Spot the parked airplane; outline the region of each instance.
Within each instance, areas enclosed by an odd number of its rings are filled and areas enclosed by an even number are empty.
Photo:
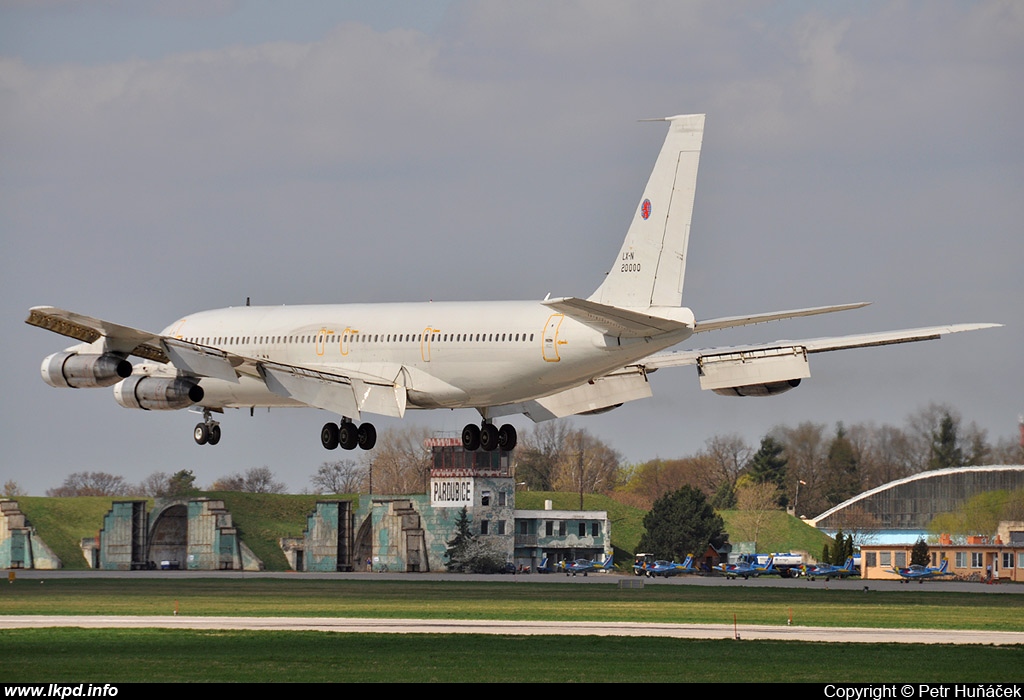
[[[854,565],[854,557],[848,557],[844,565],[840,566],[827,564],[811,565],[805,565],[803,568],[803,575],[813,582],[818,577],[823,577],[828,581],[832,578],[838,578],[842,579],[854,575],[858,575]]]
[[[913,565],[903,568],[894,568],[890,570],[897,574],[901,577],[901,583],[906,583],[915,580],[922,584],[925,579],[947,576],[953,576],[954,574],[948,571],[948,559],[943,558],[940,567],[931,567],[919,565]]]
[[[657,577],[659,576],[667,578],[675,575],[696,573],[697,569],[693,565],[694,556],[690,553],[681,564],[674,561],[658,560],[647,566],[644,572],[647,577]]]
[[[577,559],[570,562],[562,562],[561,567],[565,572],[567,576],[575,576],[579,574],[586,576],[590,571],[606,572],[611,570],[613,565],[613,556],[608,556],[603,562],[598,560]]]
[[[564,297],[538,301],[360,304],[228,308],[190,314],[156,334],[49,306],[32,307],[26,322],[81,341],[44,359],[40,373],[50,386],[74,388],[113,386],[114,399],[124,407],[151,411],[201,407],[204,419],[193,430],[197,444],[218,444],[222,430],[211,414],[230,408],[313,406],[341,416],[323,426],[320,439],[325,448],[372,449],[377,439],[373,423],[361,422],[363,414],[403,417],[407,409],[473,408],[483,421],[465,425],[461,438],[466,449],[512,449],[518,440],[513,426],[493,424],[500,417],[523,413],[534,421],[601,412],[652,395],[648,375],[659,368],[696,365],[701,388],[731,396],[766,396],[788,391],[810,376],[808,356],[816,352],[934,339],[943,334],[987,328],[998,324],[966,324],[705,350],[668,350],[698,333],[863,307],[858,303],[702,320],[681,304],[691,218],[705,115],[668,116],[669,131],[619,252],[605,279],[588,298]],[[130,355],[143,360],[131,365]]]
[[[766,564],[759,564],[755,562],[741,561],[734,564],[722,564],[720,571],[729,579],[734,579],[740,577],[747,579],[764,575],[770,575],[780,573],[773,567],[773,557],[769,557]]]

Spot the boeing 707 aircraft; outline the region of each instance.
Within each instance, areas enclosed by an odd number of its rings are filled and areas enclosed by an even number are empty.
[[[81,342],[43,359],[41,375],[50,386],[73,388],[113,386],[114,399],[125,408],[165,411],[199,406],[205,419],[193,431],[197,444],[218,444],[222,429],[212,415],[227,408],[313,406],[340,416],[322,426],[321,441],[326,449],[372,449],[377,432],[362,414],[402,417],[408,409],[469,408],[478,410],[482,422],[465,425],[461,437],[466,450],[510,450],[517,444],[515,427],[493,423],[500,417],[523,413],[534,421],[605,411],[652,395],[648,373],[660,368],[696,365],[701,388],[732,396],[765,396],[788,391],[810,376],[808,356],[818,352],[934,339],[944,334],[992,327],[999,324],[964,324],[716,349],[670,350],[695,334],[751,324],[864,307],[859,303],[702,320],[681,304],[688,243],[705,115],[680,115],[657,120],[668,123],[668,133],[619,252],[604,280],[589,297],[546,298],[536,301],[357,304],[228,308],[190,314],[156,334],[49,306],[32,307],[27,322]]]

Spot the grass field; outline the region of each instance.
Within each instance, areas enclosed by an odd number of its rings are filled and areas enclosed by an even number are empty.
[[[707,641],[645,638],[452,635],[347,634],[312,632],[232,632],[218,631],[41,629],[5,631],[0,640],[0,677],[6,682],[176,682],[180,681],[243,682],[633,682],[1008,682],[1024,680],[1024,649],[1017,647],[833,644],[725,640]]]
[[[951,682],[1024,680],[1024,647],[827,644],[731,640],[705,641],[641,638],[480,636],[474,635],[390,635],[301,632],[39,629],[5,631],[0,638],[0,677],[8,682],[249,681],[677,681]],[[172,614],[176,603],[182,615],[398,617],[420,618],[597,620],[732,623],[734,613],[741,624],[781,624],[792,614],[796,625],[1024,630],[1024,599],[1017,595],[945,593],[928,591],[869,592],[798,588],[775,589],[653,585],[640,590],[619,590],[613,583],[572,586],[510,581],[473,582],[277,579],[49,579],[44,582],[23,578],[0,588],[0,614]]]

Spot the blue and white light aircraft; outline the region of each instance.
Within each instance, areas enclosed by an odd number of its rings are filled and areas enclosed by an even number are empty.
[[[563,563],[562,568],[565,572],[567,576],[575,576],[578,574],[585,576],[590,572],[594,571],[599,572],[607,572],[612,570],[613,564],[613,556],[608,556],[603,562],[598,560],[578,559],[568,562]]]
[[[843,566],[838,566],[829,564],[807,565],[803,566],[803,573],[809,580],[814,581],[818,577],[823,577],[828,581],[835,577],[841,579],[858,574],[854,566],[854,558],[849,556]]]
[[[340,417],[324,424],[319,437],[325,449],[373,448],[377,431],[363,414],[402,417],[408,409],[475,408],[482,421],[465,425],[461,438],[466,450],[512,449],[518,440],[514,426],[494,423],[499,418],[522,413],[534,421],[601,412],[653,395],[648,375],[659,368],[696,365],[700,386],[726,396],[767,396],[791,390],[809,375],[809,356],[819,352],[935,339],[942,335],[990,327],[997,324],[965,324],[724,348],[669,350],[697,334],[752,324],[854,309],[867,305],[858,303],[700,320],[681,301],[705,115],[664,117],[669,132],[610,271],[589,297],[549,297],[531,301],[247,306],[192,313],[153,333],[50,306],[32,307],[26,322],[80,342],[44,359],[40,373],[50,386],[66,388],[112,387],[116,402],[127,408],[150,410],[202,409],[203,421],[194,428],[195,443],[214,445],[221,440],[221,426],[212,416],[229,408],[314,406]]]
[[[666,578],[683,574],[690,574],[697,573],[697,569],[693,565],[694,556],[690,553],[681,564],[674,561],[658,560],[647,566],[644,573],[649,577],[656,577],[660,576]]]
[[[901,577],[901,583],[906,583],[915,580],[922,584],[925,579],[955,575],[948,571],[948,559],[943,558],[939,567],[930,567],[916,564],[903,568],[894,568],[890,570]]]
[[[745,561],[740,561],[734,564],[721,564],[720,572],[729,579],[733,579],[741,577],[746,580],[752,577],[758,577],[762,575],[775,575],[779,573],[773,566],[773,557],[769,557],[766,564],[759,564],[755,562]]]

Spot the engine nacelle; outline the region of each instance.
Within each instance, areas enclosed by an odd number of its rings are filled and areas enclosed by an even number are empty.
[[[132,376],[114,385],[114,396],[117,403],[126,408],[149,410],[178,410],[202,401],[204,393],[197,379],[177,377]]]
[[[801,383],[801,379],[790,380],[760,384],[713,389],[714,393],[725,396],[771,396],[783,393],[797,387]]]
[[[92,388],[109,386],[131,375],[134,367],[123,356],[111,353],[99,354],[81,354],[74,352],[65,351],[52,354],[44,359],[41,366],[41,375],[46,383],[57,388]]]

